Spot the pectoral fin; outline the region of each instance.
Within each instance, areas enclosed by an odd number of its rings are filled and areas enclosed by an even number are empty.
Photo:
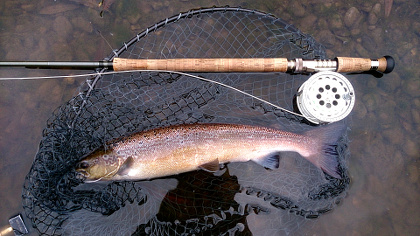
[[[130,156],[131,157],[128,157],[125,161],[120,167],[117,173],[117,175],[123,176],[128,175],[128,174],[134,163],[134,159]]]
[[[265,168],[270,169],[277,169],[279,166],[280,153],[276,152],[277,153],[271,153],[268,155],[258,159],[252,160]]]
[[[219,161],[216,157],[216,159],[210,162],[200,165],[199,168],[209,172],[215,172],[219,170],[220,168]]]

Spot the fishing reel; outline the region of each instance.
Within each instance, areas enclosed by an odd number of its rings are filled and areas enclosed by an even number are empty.
[[[314,124],[329,123],[339,121],[347,117],[353,109],[355,102],[355,94],[354,89],[349,80],[341,74],[336,72],[374,71],[372,72],[391,73],[395,65],[394,59],[390,56],[386,56],[377,59],[338,57],[333,60],[306,60],[298,58],[294,60],[289,60],[287,67],[295,73],[304,73],[317,72],[304,82],[298,90],[295,103],[299,112],[309,121]]]
[[[355,95],[354,88],[346,77],[339,73],[331,71],[323,71],[314,74],[300,86],[296,95],[296,104],[299,111],[307,120],[314,124],[329,123],[339,121],[343,119],[349,115],[353,108],[355,103]]]

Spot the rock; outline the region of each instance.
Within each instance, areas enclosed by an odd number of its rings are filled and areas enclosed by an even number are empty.
[[[328,29],[328,25],[327,21],[323,18],[319,18],[321,19],[318,19],[318,27],[321,29]]]
[[[361,33],[361,29],[357,28],[353,28],[355,29],[352,29],[350,33],[352,34],[350,35],[356,36],[360,34]]]
[[[418,167],[414,165],[409,165],[407,168],[408,175],[409,177],[409,181],[412,183],[416,183],[418,182],[419,174],[419,167]]]
[[[416,141],[412,141],[412,140],[407,138],[405,142],[404,149],[405,153],[411,157],[416,158],[418,158],[420,154],[419,146],[418,146],[419,144],[417,140]]]
[[[361,40],[362,38],[362,46],[367,49],[370,50],[371,50],[377,47],[376,43],[372,38],[367,35],[362,35]]]
[[[363,1],[360,5],[359,7],[361,11],[368,12],[370,12],[372,10],[373,4],[371,1]]]
[[[337,41],[333,33],[329,30],[326,29],[321,31],[318,34],[317,40],[323,44],[326,48],[332,48],[336,45]]]
[[[89,33],[93,31],[93,27],[91,23],[86,19],[83,17],[79,16],[75,18],[73,18],[71,19],[72,25],[76,28]]]
[[[367,85],[367,86],[369,89],[373,89],[377,88],[378,84],[378,80],[376,79],[370,79],[372,80],[368,80]]]
[[[28,2],[30,3],[26,3],[22,5],[21,4],[21,9],[25,11],[31,11],[35,10],[37,6],[36,2]]]
[[[50,15],[56,14],[64,12],[73,10],[77,8],[78,8],[78,6],[73,4],[65,4],[57,3],[59,4],[54,4],[44,8],[39,11],[39,14]]]
[[[420,215],[418,212],[418,204],[417,207],[409,207],[406,211],[405,217],[404,217],[407,224],[410,225],[418,225],[418,222],[420,222]],[[416,193],[418,197],[418,192],[416,192],[415,188],[413,188],[409,190],[415,197]],[[413,201],[412,203],[414,204],[418,203],[418,198],[417,201]],[[407,235],[411,235],[409,234],[404,234]],[[415,234],[410,234],[413,235]],[[414,228],[413,226],[412,228]]]
[[[413,101],[413,106],[414,104],[415,108],[420,110],[420,98],[415,98]]]
[[[368,27],[368,31],[369,29],[370,31],[376,29],[376,26],[374,25],[369,25]]]
[[[33,35],[28,35],[24,40],[24,48],[28,49],[29,48],[33,48],[35,43],[35,39]]]
[[[395,112],[396,107],[396,103],[393,98],[392,98],[381,96],[378,105],[377,109],[376,107],[376,112],[379,113],[379,117],[382,123],[380,124],[384,125],[387,124],[392,126],[393,123],[398,122],[397,119],[397,115]]]
[[[51,50],[56,53],[54,53],[51,57],[50,60],[54,59],[55,60],[72,60],[73,56],[74,48],[66,42],[64,41],[58,40],[51,45],[50,46],[50,50]]]
[[[317,16],[313,14],[309,14],[301,20],[300,25],[301,25],[300,28],[303,32],[307,33],[309,31],[313,30],[315,24],[317,20]]]
[[[393,73],[388,74],[382,78],[380,80],[379,78],[378,87],[380,88],[384,91],[390,93],[394,91],[401,86],[401,79],[398,73],[397,72],[393,72]]]
[[[371,13],[373,13],[377,15],[378,17],[381,13],[381,5],[380,3],[376,3],[373,7]]]
[[[417,61],[417,65],[419,65],[419,64],[416,58],[417,58],[419,54],[418,50],[420,50],[416,47],[412,47],[402,59],[401,57],[401,62],[406,65],[409,65],[413,63],[413,61]],[[413,45],[419,45],[419,43],[413,43]],[[415,39],[412,40],[415,41]],[[417,66],[412,66],[415,67]],[[413,37],[415,37],[414,35]]]
[[[297,1],[292,1],[291,6],[290,4],[291,11],[294,15],[298,17],[302,17],[305,16],[305,9],[301,3]]]
[[[344,22],[347,27],[351,29],[355,28],[356,27],[358,22],[361,20],[361,16],[362,16],[358,9],[355,7],[351,7],[345,14],[344,18]]]
[[[360,120],[364,119],[367,113],[367,110],[365,106],[362,102],[358,102],[358,99],[356,99],[356,103],[353,111],[355,116],[356,116],[356,119]]]
[[[379,19],[377,15],[371,12],[370,12],[368,16],[368,24],[373,25],[374,25],[378,22],[378,18]]]
[[[378,45],[382,45],[383,43],[383,33],[381,28],[377,28],[373,29],[368,33],[372,39],[373,39],[377,46]]]
[[[417,109],[413,109],[411,110],[412,114],[413,122],[418,125],[419,123],[420,125],[420,111]]]
[[[375,226],[375,230],[373,232],[374,235],[392,235],[392,232],[391,234],[389,233],[394,231],[393,226],[393,225],[389,223],[389,218],[385,217],[377,217],[373,222],[375,223],[371,224]],[[389,208],[385,208],[383,215],[384,214],[391,214],[391,212],[389,212]],[[384,189],[383,193],[387,191],[389,189]],[[382,206],[383,208],[387,206]],[[384,205],[386,204],[385,202]]]
[[[411,51],[415,47],[413,43],[414,42],[409,42],[403,41],[405,42],[398,42],[397,45],[394,45],[397,47],[396,51],[397,55],[395,55],[400,57],[398,58],[405,58]]]
[[[139,1],[138,4],[139,4],[138,7],[140,9],[142,9],[142,13],[147,15],[148,14],[153,10],[149,3],[146,1]]]
[[[367,50],[360,44],[356,44],[356,47],[355,48],[357,52],[360,56],[365,58],[369,58],[369,54],[368,50]]]
[[[380,100],[379,95],[374,91],[368,94],[365,94],[362,98],[362,100],[367,110],[371,112],[377,109],[377,105],[379,100]]]
[[[63,38],[67,38],[67,37],[71,32],[72,34],[72,25],[69,20],[65,17],[60,15],[61,16],[56,17],[55,21],[54,19],[53,28],[54,30],[58,35],[59,36]]]
[[[68,77],[63,79],[64,84],[69,85],[73,85],[75,82],[76,81],[74,77]]]
[[[51,81],[45,80],[47,81],[42,81],[42,82],[38,89],[37,94],[39,94],[41,98],[41,99],[45,100],[42,102],[47,102],[49,99],[51,97],[46,95],[50,94],[53,88],[56,83],[55,81]]]
[[[394,145],[398,145],[402,143],[404,140],[404,134],[400,128],[398,127],[393,127],[393,128],[385,130],[384,130],[382,134],[383,134],[384,138],[390,142],[390,143]]]
[[[412,27],[414,31],[417,35],[420,35],[420,22],[416,21],[417,22],[413,22]]]
[[[127,16],[127,20],[129,21],[131,25],[137,25],[139,20],[141,19],[142,15],[139,13],[135,14],[129,14],[131,15]]]
[[[403,41],[404,43],[406,42],[405,37],[405,36],[407,32],[404,32],[402,29],[398,28],[395,28],[391,29],[387,29],[385,37],[389,37],[391,41],[395,42],[399,42]]]
[[[28,93],[25,93],[23,96],[23,100],[26,107],[31,110],[34,110],[36,106],[36,103],[33,97],[34,96]]]
[[[332,16],[328,18],[329,27],[334,30],[335,29],[341,29],[343,26],[343,21],[341,15],[337,13],[338,14],[333,14]]]
[[[16,45],[21,45],[20,42],[13,42],[11,47],[9,44],[9,48],[6,49],[6,53],[2,60],[11,60],[9,61],[18,60],[22,60],[22,59],[27,57],[27,52],[23,51],[25,50],[20,50],[24,47],[22,46],[18,46]],[[14,40],[17,41],[19,40]]]
[[[418,78],[407,78],[409,79],[405,81],[404,87],[404,91],[409,95],[413,97],[415,97],[419,95],[420,87],[420,79]]]

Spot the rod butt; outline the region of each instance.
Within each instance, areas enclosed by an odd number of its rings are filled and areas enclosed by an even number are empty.
[[[395,61],[392,56],[387,55],[383,57],[386,59],[386,69],[382,72],[384,73],[388,73],[392,72],[395,66]]]

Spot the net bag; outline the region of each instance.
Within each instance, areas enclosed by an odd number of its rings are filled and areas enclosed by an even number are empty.
[[[215,83],[200,80],[191,76],[168,72],[144,71],[95,76],[88,78],[77,95],[57,109],[47,123],[39,149],[23,188],[23,207],[34,228],[41,234],[50,235],[210,235],[274,235],[297,232],[309,218],[315,218],[333,209],[344,196],[349,183],[345,162],[347,157],[347,141],[344,134],[337,147],[341,180],[328,176],[296,153],[284,153],[278,169],[270,171],[252,162],[227,164],[221,172],[215,175],[201,170],[148,181],[124,181],[85,183],[75,171],[76,164],[87,154],[100,147],[107,147],[113,140],[144,130],[178,124],[197,123],[228,123],[258,125],[300,133],[314,128],[301,117],[290,114],[251,97]],[[252,10],[225,7],[193,10],[166,19],[144,30],[111,54],[107,61],[115,57],[136,58],[191,58],[248,57],[325,58],[325,49],[311,37],[302,33],[291,25],[269,14]],[[293,99],[299,86],[306,80],[307,76],[278,73],[202,73],[195,74],[233,87],[288,109],[293,110]]]

